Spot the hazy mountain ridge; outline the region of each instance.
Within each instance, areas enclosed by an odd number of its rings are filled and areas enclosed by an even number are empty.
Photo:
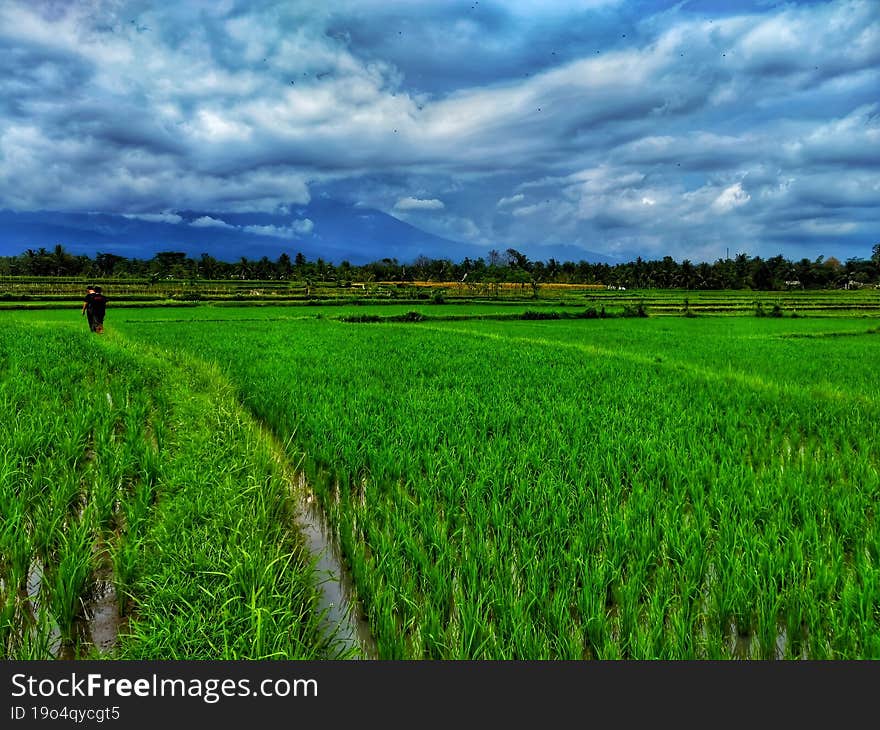
[[[258,259],[264,256],[274,260],[283,252],[291,256],[300,253],[312,261],[318,258],[337,264],[345,259],[357,266],[388,257],[407,263],[421,256],[454,260],[486,258],[490,248],[503,252],[508,248],[501,241],[495,247],[485,247],[448,239],[429,233],[376,209],[364,208],[333,200],[319,199],[303,206],[293,207],[289,214],[253,213],[222,213],[207,211],[178,211],[166,214],[129,215],[51,211],[18,212],[0,209],[0,256],[16,256],[28,249],[51,248],[59,244],[73,254],[111,253],[129,258],[150,258],[160,251],[176,250],[196,258],[206,253],[220,260]],[[615,263],[620,259],[568,246],[560,246],[558,252],[542,246],[539,257],[523,250],[531,258],[550,258]]]

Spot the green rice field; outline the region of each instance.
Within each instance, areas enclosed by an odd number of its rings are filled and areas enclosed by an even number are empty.
[[[358,655],[339,646],[322,615],[314,567],[297,530],[296,503],[301,475],[332,528],[381,659],[880,659],[880,530],[875,513],[880,493],[880,318],[875,310],[808,309],[755,317],[754,299],[724,315],[647,306],[647,317],[610,304],[605,318],[594,303],[538,307],[530,303],[381,304],[108,309],[106,335],[90,335],[76,308],[0,312],[0,496],[4,521],[0,531],[0,645],[8,657],[95,656],[114,658],[338,658]],[[107,649],[80,628],[100,596],[112,595],[115,639]]]

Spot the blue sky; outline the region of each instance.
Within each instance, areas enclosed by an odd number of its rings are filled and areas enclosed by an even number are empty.
[[[527,250],[535,259],[561,245],[608,254],[712,261],[729,253],[799,258],[826,255],[867,257],[880,238],[880,5],[876,0],[820,2],[617,1],[605,0],[422,2],[411,0],[127,2],[0,1],[0,208],[118,213],[189,225],[178,211],[210,211],[211,224],[222,225],[224,212],[291,212],[287,236],[314,234],[314,222],[296,216],[309,200],[326,197],[378,209],[437,235],[489,248]]]

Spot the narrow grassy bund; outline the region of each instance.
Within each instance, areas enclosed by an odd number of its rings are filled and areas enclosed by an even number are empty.
[[[311,564],[294,524],[290,488],[253,421],[241,409],[233,393],[211,369],[181,357],[158,358],[111,335],[102,340],[71,324],[3,321],[0,329],[0,418],[4,424],[0,464],[0,650],[5,658],[32,659],[113,656],[132,659],[329,658],[340,654],[323,629]]]
[[[3,645],[8,656],[44,656],[78,640],[72,628],[87,610],[101,564],[114,583],[126,621],[110,657],[329,657],[334,644],[320,631],[309,564],[299,550],[286,481],[257,427],[268,427],[312,486],[338,537],[382,658],[552,659],[880,658],[880,534],[875,515],[880,489],[877,371],[880,340],[875,316],[843,316],[834,308],[794,319],[790,308],[755,317],[754,296],[738,316],[659,316],[653,309],[589,304],[537,308],[531,303],[402,304],[256,308],[118,309],[108,314],[106,337],[89,336],[73,311],[7,312],[0,321],[0,410],[6,424],[0,490],[6,521],[2,530]],[[595,317],[531,317],[528,313],[585,311],[593,307]]]

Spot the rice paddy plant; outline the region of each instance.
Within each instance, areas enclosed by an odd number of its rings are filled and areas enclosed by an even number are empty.
[[[127,533],[112,542],[109,549],[111,565],[119,615],[124,615],[133,597],[132,591],[139,573],[139,569],[143,559],[142,542],[135,534]]]
[[[18,591],[12,586],[6,583],[8,576],[12,574],[12,570],[5,577],[2,585],[0,585],[0,656],[7,658],[11,656],[10,645],[14,637],[14,633],[17,623],[15,619],[17,608],[17,595]]]
[[[430,656],[489,658],[570,656],[579,640],[593,656],[731,657],[737,653],[729,630],[745,630],[749,655],[764,651],[771,633],[800,619],[807,656],[870,656],[876,649],[875,595],[867,588],[879,545],[872,511],[878,495],[874,383],[875,341],[854,321],[766,320],[612,320],[351,325],[330,321],[240,322],[240,338],[227,338],[224,323],[138,324],[133,320],[127,332],[150,347],[186,350],[225,369],[243,403],[289,444],[289,456],[307,454],[304,466],[338,531],[385,657]],[[192,531],[211,518],[212,500],[157,468],[157,504],[183,490],[192,509],[176,523]],[[164,448],[184,447],[171,419],[151,429]],[[190,627],[212,647],[233,644]],[[223,555],[215,547],[199,563],[218,565]],[[242,357],[244,343],[262,349],[260,359]],[[172,638],[175,632],[154,624],[151,635]],[[223,414],[204,433],[222,433]],[[134,438],[144,410],[128,426]],[[124,441],[125,425],[106,442]],[[793,594],[802,597],[798,610],[790,608]],[[131,468],[118,468],[132,485]],[[846,330],[846,337],[820,336]]]
[[[21,660],[46,660],[55,658],[59,648],[60,639],[58,626],[45,603],[38,601],[32,604],[28,602],[24,608],[24,617],[18,617],[11,633],[12,641],[9,647],[9,658]]]
[[[109,552],[122,613],[135,609],[139,620],[117,644],[116,654],[153,658],[180,656],[216,657],[210,652],[225,645],[225,657],[310,657],[337,652],[318,624],[314,581],[289,519],[290,484],[272,468],[254,425],[229,408],[228,390],[205,368],[178,383],[170,365],[112,338],[98,342],[74,329],[33,327],[25,329],[5,321],[0,328],[0,350],[16,367],[17,377],[0,382],[0,422],[18,425],[0,438],[0,504],[10,509],[0,531],[0,592],[2,599],[4,654],[16,658],[51,658],[74,641],[95,583],[98,556]],[[237,562],[230,540],[217,542],[214,537],[236,533],[250,535],[248,552],[266,575],[250,594],[251,622],[206,599],[186,552],[203,559],[200,570]],[[189,636],[175,614],[189,603],[194,609]],[[245,502],[233,500],[242,482],[253,483]],[[167,562],[167,543],[182,543],[175,562]],[[191,599],[181,586],[194,585],[202,603]],[[77,359],[68,357],[72,341],[76,342]],[[220,581],[218,596],[230,589]],[[164,605],[174,609],[165,613],[156,610]]]
[[[52,499],[45,499],[31,504],[30,513],[31,530],[30,535],[35,555],[45,562],[49,562],[54,558],[63,535],[67,519],[66,511]]]
[[[667,659],[679,659],[694,660],[699,658],[700,654],[699,648],[700,642],[700,617],[698,612],[687,599],[676,601],[674,597],[667,614],[664,656]]]
[[[804,608],[804,602],[799,594],[789,591],[784,598],[780,612],[783,617],[785,636],[785,658],[792,659],[801,658],[807,650],[809,637],[808,616]]]
[[[877,496],[877,464],[863,446],[876,437],[876,426],[863,417],[865,367],[817,395],[809,384],[792,376],[791,356],[797,354],[796,339],[777,339],[793,325],[767,321],[761,347],[743,347],[743,327],[699,323],[699,340],[689,345],[671,325],[591,323],[593,330],[569,324],[498,323],[389,326],[380,331],[326,323],[289,323],[271,330],[253,323],[247,335],[265,343],[260,363],[236,357],[236,343],[224,342],[209,328],[186,331],[187,346],[206,359],[231,363],[230,371],[253,410],[281,433],[295,433],[294,447],[310,455],[309,473],[336,474],[316,484],[342,536],[365,596],[376,602],[392,586],[404,595],[382,603],[398,620],[379,612],[380,633],[406,631],[421,614],[436,636],[438,620],[451,632],[465,614],[493,625],[498,642],[467,642],[468,651],[500,651],[502,656],[543,656],[565,651],[566,606],[579,606],[566,620],[589,638],[590,645],[609,644],[608,618],[593,600],[584,605],[575,566],[584,553],[603,554],[618,574],[606,583],[620,651],[663,652],[659,631],[675,617],[680,640],[666,652],[691,657],[703,641],[709,654],[724,657],[731,623],[747,637],[760,627],[769,637],[787,591],[806,589],[806,566],[822,560],[823,540],[807,539],[799,526],[812,520],[823,533],[839,532],[845,554],[864,542],[864,506]],[[467,575],[471,565],[480,565],[480,582],[498,597],[490,613],[449,611],[449,574]],[[140,328],[141,337],[179,343],[178,333]],[[818,338],[808,343],[827,364],[832,355]],[[664,559],[675,560],[674,580],[658,567]],[[852,337],[846,344],[853,352],[870,344]],[[736,356],[742,369],[715,366]],[[424,625],[411,646],[426,646]],[[708,586],[710,603],[704,606],[700,586]],[[470,629],[464,636],[494,635]],[[458,535],[454,548],[443,540]],[[494,550],[504,543],[503,560]]]
[[[74,620],[80,614],[94,568],[93,531],[89,518],[83,518],[70,525],[62,532],[57,551],[52,561],[44,564],[40,594],[48,593],[48,606],[55,620],[58,624],[63,642],[72,641]]]
[[[33,555],[33,547],[29,538],[23,505],[17,504],[13,505],[7,502],[6,507],[10,510],[3,513],[5,518],[0,528],[0,579],[2,579],[5,591],[12,595],[24,586]]]
[[[94,516],[96,529],[105,536],[109,536],[116,526],[116,511],[118,500],[118,490],[116,485],[104,478],[95,478],[90,475],[86,480],[85,493],[85,499],[90,506]]]

